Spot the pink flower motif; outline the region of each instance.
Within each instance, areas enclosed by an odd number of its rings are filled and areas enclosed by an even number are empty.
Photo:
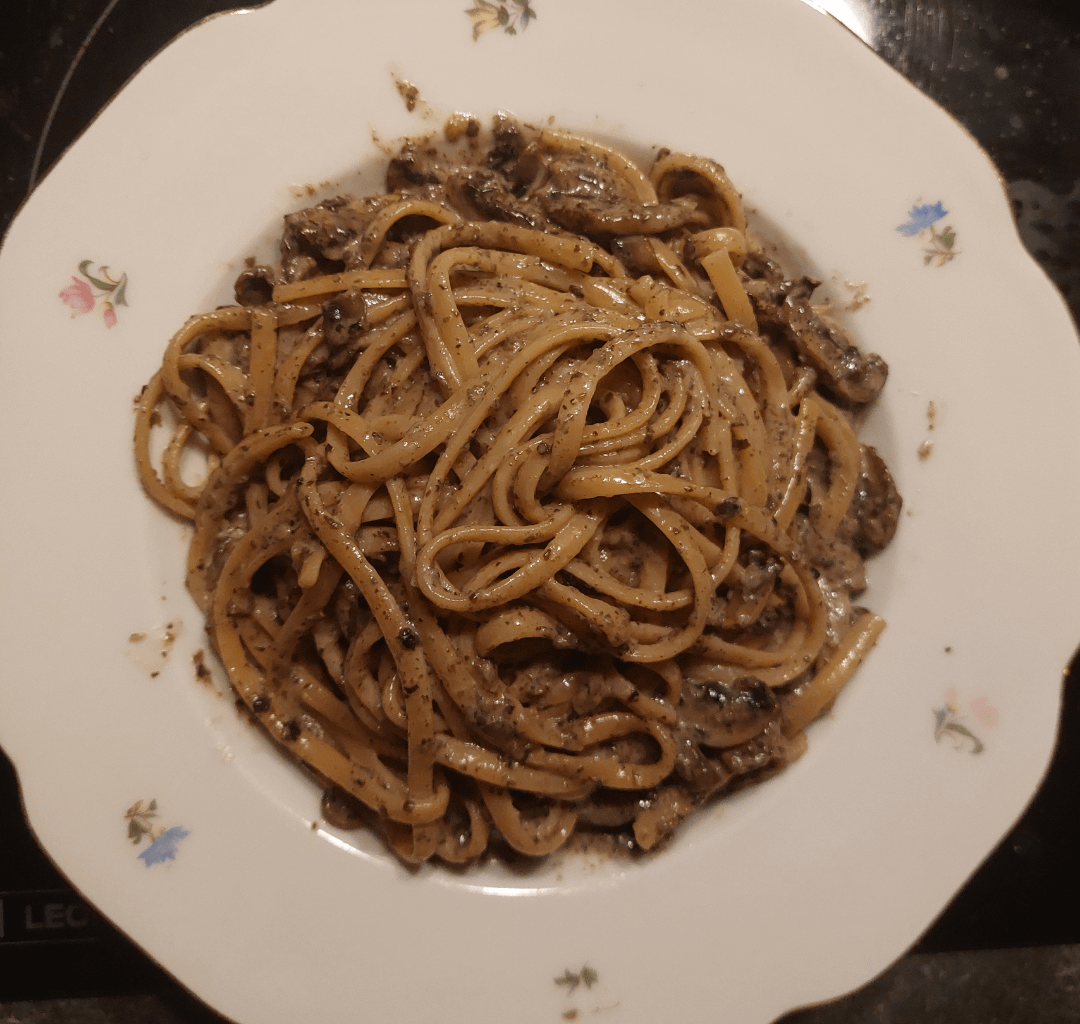
[[[72,284],[61,291],[58,295],[66,305],[72,309],[72,318],[78,315],[87,313],[93,310],[95,303],[95,298],[88,283],[72,276]]]
[[[127,305],[126,292],[128,282],[127,273],[121,272],[118,278],[114,278],[107,265],[96,265],[89,259],[80,261],[78,268],[81,279],[72,275],[72,284],[59,293],[59,297],[72,311],[72,317],[93,311],[100,299],[103,322],[108,330],[118,324],[117,306]]]
[[[977,721],[988,727],[993,727],[999,722],[999,711],[984,697],[977,697],[971,701],[971,711]]]
[[[954,710],[959,708],[959,698],[958,693],[955,687],[949,687],[945,692],[944,696],[946,704]]]

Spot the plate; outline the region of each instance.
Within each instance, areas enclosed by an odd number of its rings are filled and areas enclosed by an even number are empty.
[[[1080,347],[1063,302],[1022,249],[998,174],[967,134],[835,22],[796,0],[730,0],[662,7],[639,0],[357,3],[353,0],[278,0],[261,9],[212,19],[175,41],[135,77],[47,177],[11,227],[0,260],[3,498],[0,741],[17,766],[29,821],[45,849],[88,899],[199,997],[237,1022],[425,1020],[543,1024],[597,1017],[626,1024],[673,1018],[764,1024],[786,1010],[841,994],[881,971],[915,940],[1023,810],[1044,772],[1054,743],[1062,672],[1077,641],[1079,539],[1070,522],[1080,502]],[[598,136],[645,160],[661,145],[718,157],[743,192],[757,232],[825,281],[859,343],[889,360],[891,381],[865,432],[892,467],[907,507],[895,543],[873,563],[866,603],[889,620],[883,639],[829,716],[809,729],[810,752],[781,775],[700,815],[662,852],[637,864],[573,856],[529,869],[408,870],[363,836],[336,832],[318,818],[318,792],[240,719],[214,673],[199,670],[202,623],[183,587],[184,529],[155,509],[139,490],[131,457],[132,399],[157,365],[166,340],[191,312],[226,302],[244,256],[266,252],[283,214],[336,191],[375,186],[377,162],[396,138],[436,131],[453,110],[486,118],[498,109]]]

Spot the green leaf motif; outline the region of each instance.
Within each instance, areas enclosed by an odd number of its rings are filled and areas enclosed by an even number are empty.
[[[599,977],[597,972],[586,963],[579,972],[572,972],[569,968],[565,969],[562,975],[553,979],[557,985],[566,986],[569,994],[574,992],[579,985],[583,984],[590,989],[597,982]]]
[[[128,821],[127,835],[135,845],[139,844],[144,835],[154,838],[150,820],[157,817],[157,804],[155,798],[144,808],[142,801],[138,800],[126,811],[124,816]]]
[[[128,305],[126,298],[126,293],[127,279],[126,274],[124,274],[113,296],[113,302],[117,305]],[[151,806],[152,810],[156,806],[156,802],[152,802]]]
[[[957,722],[950,722],[943,727],[948,731],[955,733],[971,740],[973,744],[972,753],[975,754],[981,753],[984,749],[983,743],[971,731],[961,724]]]
[[[955,242],[956,235],[951,226],[947,226],[941,234],[940,237],[941,242],[945,248],[952,249]]]
[[[91,260],[82,260],[79,265],[79,272],[94,286],[106,293],[110,292],[121,283],[112,279],[109,273],[109,267],[105,265],[100,267],[99,272],[100,276],[91,275],[88,268],[93,265]],[[122,275],[122,280],[126,279],[126,275]]]
[[[483,33],[499,27],[508,35],[515,36],[527,28],[530,21],[536,19],[537,14],[531,5],[531,0],[504,0],[495,4],[488,0],[473,0],[473,6],[465,11],[472,22],[472,34],[475,42]],[[114,287],[118,282],[113,282]]]
[[[556,984],[567,986],[569,992],[573,992],[581,982],[581,976],[573,973],[567,968],[562,976],[554,978]]]

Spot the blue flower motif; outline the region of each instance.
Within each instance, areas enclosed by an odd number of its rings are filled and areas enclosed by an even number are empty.
[[[940,201],[931,205],[916,205],[912,207],[908,215],[908,221],[895,229],[906,237],[911,237],[930,227],[939,220],[946,216],[948,212]]]
[[[138,855],[148,867],[154,864],[176,859],[178,844],[191,833],[182,827],[174,826],[166,831]]]

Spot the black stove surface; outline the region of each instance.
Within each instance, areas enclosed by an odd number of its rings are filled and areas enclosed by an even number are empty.
[[[869,988],[834,1004],[785,1017],[787,1024],[835,1024],[844,1021],[1023,1021],[1031,1024],[1080,1020],[1080,785],[1080,657],[1066,676],[1060,738],[1050,771],[1029,809],[905,959]],[[1080,0],[820,0],[836,14],[851,12],[872,29],[872,46],[882,57],[956,117],[990,153],[1007,182],[1023,240],[1066,297],[1075,318],[1080,316]],[[6,0],[0,43],[0,230],[4,231],[30,189],[133,73],[176,34],[208,15],[237,6],[220,0],[32,0]],[[40,850],[24,822],[14,770],[0,752],[0,1008],[7,1021],[156,1020],[186,1022],[219,1020],[80,900]]]

